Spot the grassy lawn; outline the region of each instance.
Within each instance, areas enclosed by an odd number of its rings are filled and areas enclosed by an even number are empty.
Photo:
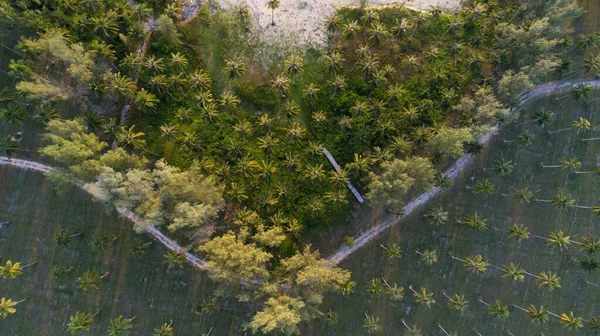
[[[533,234],[547,237],[551,231],[562,230],[574,240],[598,236],[598,216],[588,209],[559,209],[547,203],[532,202],[528,204],[520,204],[512,197],[501,197],[501,193],[508,194],[514,188],[526,187],[535,192],[534,198],[548,199],[562,190],[572,195],[580,205],[598,205],[600,180],[596,174],[570,174],[564,169],[541,168],[541,163],[554,166],[563,158],[577,156],[583,163],[581,170],[593,170],[598,166],[600,141],[582,142],[582,138],[598,136],[598,126],[583,135],[570,131],[549,135],[547,131],[571,126],[572,120],[581,117],[588,118],[595,127],[600,121],[594,113],[600,106],[597,102],[586,104],[573,102],[570,97],[554,102],[552,97],[531,103],[521,118],[527,121],[535,111],[545,108],[555,115],[543,132],[538,126],[527,123],[505,129],[477,162],[472,171],[466,174],[432,206],[440,205],[449,212],[448,224],[437,227],[430,224],[423,218],[424,211],[402,222],[386,235],[344,262],[341,266],[350,269],[357,284],[354,295],[333,298],[325,304],[338,312],[341,321],[328,332],[337,335],[362,335],[365,331],[362,326],[365,313],[378,317],[383,328],[381,335],[396,334],[403,329],[401,318],[410,325],[415,324],[422,328],[425,335],[436,335],[441,332],[436,324],[441,324],[446,330],[466,334],[474,334],[473,328],[485,335],[506,335],[508,331],[516,335],[593,335],[588,328],[572,331],[562,328],[558,318],[550,316],[547,324],[535,324],[521,311],[510,306],[514,304],[527,308],[530,304],[540,305],[557,314],[573,311],[575,315],[587,319],[600,313],[600,289],[584,282],[600,283],[600,273],[585,273],[572,259],[584,256],[578,247],[573,245],[562,251],[549,247],[544,240],[532,238],[519,242],[509,239],[507,233],[494,230],[494,226],[503,230],[516,223],[526,225]],[[562,287],[552,291],[538,287],[533,277],[528,276],[516,283],[501,277],[502,273],[492,267],[483,275],[472,274],[458,261],[451,259],[451,255],[463,258],[473,254],[480,254],[493,265],[502,266],[512,261],[520,263],[525,270],[536,275],[543,271],[551,271],[560,275]],[[367,281],[382,276],[389,282],[405,287],[406,298],[399,302],[390,301],[384,293],[379,299],[367,293]],[[486,232],[474,232],[455,222],[465,215],[472,215],[475,211],[486,220],[489,228]],[[407,289],[410,284],[418,290],[422,286],[433,292],[436,302],[431,309],[417,305],[412,293]],[[509,306],[510,316],[505,320],[493,318],[478,298],[492,304],[497,299]],[[443,297],[442,290],[451,296],[455,293],[462,295],[469,301],[469,307],[464,314],[448,309],[448,299]],[[515,168],[509,176],[499,177],[489,170],[498,158],[512,159]],[[477,195],[464,187],[488,178],[495,186],[495,192],[489,196]],[[403,255],[402,259],[391,262],[384,257],[380,244],[396,243],[402,247]],[[415,250],[436,249],[439,254],[439,262],[430,266],[421,263]],[[514,143],[504,143],[503,140],[512,140],[525,131],[535,134],[535,139],[530,147],[524,148]]]

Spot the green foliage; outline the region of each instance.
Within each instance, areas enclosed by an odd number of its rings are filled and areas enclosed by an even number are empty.
[[[429,187],[434,176],[435,172],[431,164],[428,159],[418,157],[414,157],[405,161],[396,159],[395,161],[381,163],[382,173],[378,175],[371,173],[369,175],[370,182],[369,187],[370,191],[367,195],[375,204],[385,206],[392,209],[399,209],[404,202],[405,195],[410,191],[420,191]]]

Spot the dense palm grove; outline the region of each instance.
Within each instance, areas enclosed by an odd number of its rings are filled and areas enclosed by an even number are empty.
[[[572,21],[581,13],[574,2],[464,1],[459,11],[416,11],[401,5],[377,9],[364,7],[340,9],[327,24],[329,39],[325,50],[275,50],[255,37],[246,7],[223,13],[202,6],[197,16],[188,17],[189,6],[159,2],[99,1],[9,1],[0,3],[0,24],[7,41],[2,45],[15,55],[6,70],[14,81],[2,93],[1,123],[17,129],[29,116],[47,125],[47,146],[40,151],[58,167],[47,175],[60,187],[72,182],[84,186],[105,203],[130,209],[144,220],[138,232],[157,225],[204,257],[221,294],[265,303],[247,326],[253,331],[299,333],[298,323],[323,315],[318,309],[325,293],[333,291],[350,292],[353,286],[349,273],[332,265],[303,243],[303,233],[315,227],[347,220],[354,203],[345,181],[352,180],[373,205],[399,212],[407,198],[445,179],[438,174],[452,158],[482,150],[476,139],[511,118],[510,108],[518,104],[519,94],[530,87],[571,71],[570,50],[585,50],[597,41],[596,35],[572,42]],[[19,151],[16,135],[2,140],[2,150],[9,156]],[[344,168],[334,170],[323,154],[325,146]],[[593,56],[584,63],[589,73],[599,69]]]

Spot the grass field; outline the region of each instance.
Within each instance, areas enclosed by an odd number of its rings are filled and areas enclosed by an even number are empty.
[[[561,251],[548,247],[543,240],[531,238],[522,242],[511,241],[504,232],[494,231],[493,227],[504,229],[515,223],[526,225],[532,233],[547,237],[551,231],[563,230],[574,240],[580,240],[585,236],[599,236],[598,216],[588,209],[559,209],[547,203],[520,204],[513,198],[499,195],[510,193],[512,188],[529,187],[538,199],[548,199],[564,189],[582,205],[599,205],[600,179],[596,174],[569,174],[565,169],[540,167],[542,162],[548,165],[558,164],[561,158],[577,156],[584,164],[580,170],[595,170],[600,159],[600,141],[581,142],[581,138],[598,136],[598,118],[595,113],[600,106],[597,102],[589,104],[575,103],[569,97],[556,102],[549,98],[533,102],[523,115],[526,122],[533,111],[544,108],[554,114],[553,121],[547,124],[545,131],[530,123],[508,128],[498,135],[496,140],[478,161],[471,172],[465,175],[433,205],[440,205],[449,212],[449,223],[439,227],[432,226],[422,217],[423,213],[403,221],[384,237],[353,256],[340,266],[351,270],[358,284],[354,296],[333,298],[328,304],[340,314],[340,324],[330,332],[336,335],[362,335],[364,313],[378,317],[384,327],[382,335],[396,334],[403,329],[401,319],[421,327],[425,335],[441,334],[437,324],[460,335],[474,334],[473,327],[483,335],[507,335],[508,331],[516,335],[593,335],[589,329],[569,331],[560,325],[559,319],[551,316],[548,324],[536,325],[520,310],[511,307],[510,317],[504,321],[489,316],[485,306],[477,301],[478,297],[490,304],[499,298],[504,304],[514,304],[524,307],[543,304],[548,310],[558,314],[572,312],[585,319],[600,314],[600,289],[584,282],[600,283],[599,272],[588,274],[581,270],[571,257],[581,258],[582,254],[575,245]],[[451,259],[451,255],[463,258],[473,254],[481,254],[492,264],[501,266],[512,261],[520,263],[525,270],[536,275],[543,271],[553,271],[561,277],[562,288],[551,291],[537,287],[534,278],[527,276],[524,281],[515,283],[501,277],[501,272],[492,268],[482,276],[471,273],[458,261]],[[394,282],[405,287],[406,297],[402,302],[391,302],[384,293],[379,299],[366,292],[367,280],[383,276],[390,284]],[[581,135],[571,131],[548,135],[546,131],[570,126],[572,120],[581,117],[589,118],[595,129]],[[481,218],[487,219],[489,230],[484,232],[473,232],[455,221],[465,215],[472,215],[476,210]],[[412,294],[408,289],[409,284],[417,289],[422,286],[433,292],[436,302],[431,309],[416,304]],[[450,297],[454,293],[464,295],[470,306],[464,314],[449,310],[447,299],[442,296],[444,289]],[[488,170],[499,157],[513,160],[515,168],[510,176],[498,177]],[[476,195],[464,187],[487,178],[495,185],[494,195],[486,196]],[[390,262],[383,256],[380,244],[396,243],[402,247],[403,257],[398,261]],[[439,262],[430,266],[420,263],[415,250],[436,249],[440,257]],[[527,129],[536,136],[531,147],[523,148],[514,143],[505,143],[501,140],[512,140]]]
[[[90,334],[95,335],[105,334],[110,319],[122,315],[129,317],[135,316],[133,332],[137,335],[150,335],[153,328],[172,320],[178,335],[199,335],[213,329],[212,335],[241,335],[239,325],[249,317],[238,309],[238,303],[223,301],[217,311],[212,313],[200,313],[205,300],[209,299],[214,284],[206,278],[206,273],[197,272],[187,265],[182,269],[167,269],[163,256],[167,250],[156,243],[152,244],[143,256],[135,257],[130,254],[130,247],[135,238],[150,241],[146,235],[137,236],[132,230],[130,223],[118,218],[115,211],[108,211],[101,205],[92,201],[89,195],[74,187],[63,195],[56,195],[42,174],[2,167],[0,171],[0,221],[11,221],[0,229],[0,255],[4,264],[7,260],[20,261],[24,264],[37,260],[38,264],[24,269],[23,274],[15,279],[0,280],[0,296],[16,300],[29,299],[17,306],[18,311],[2,321],[2,335],[65,335],[69,316],[78,311],[93,313],[100,310]],[[76,287],[76,279],[89,269],[102,274],[110,272],[109,276],[103,280],[99,290],[84,292]],[[90,243],[93,234],[118,235],[118,239],[102,254],[93,252]],[[52,235],[60,228],[64,228],[73,233],[84,232],[83,236],[73,238],[66,248],[55,246]],[[50,280],[50,273],[53,267],[60,265],[74,268],[64,279]]]

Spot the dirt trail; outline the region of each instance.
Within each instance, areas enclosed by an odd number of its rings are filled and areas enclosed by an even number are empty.
[[[403,207],[404,212],[403,216],[389,218],[377,225],[367,231],[354,240],[355,244],[351,247],[347,246],[342,247],[327,258],[331,262],[338,264],[344,260],[353,253],[366,246],[373,240],[379,236],[392,226],[397,224],[404,218],[417,210],[443,191],[440,187],[429,190],[415,198]],[[524,93],[520,97],[520,106],[532,99],[546,96],[561,90],[569,89],[577,85],[586,84],[596,88],[600,87],[600,80],[582,80],[582,81],[560,82],[562,83],[551,82],[537,86]],[[454,181],[474,160],[474,156],[467,154],[454,162],[454,164],[444,173]],[[497,131],[495,130],[487,133],[479,139],[480,143],[487,145]]]
[[[326,259],[332,262],[338,264],[352,254],[365,246],[392,226],[396,224],[442,192],[442,188],[433,188],[415,198],[404,207],[404,215],[400,217],[393,217],[375,226],[356,239],[352,247],[344,246]],[[558,83],[552,82],[535,87],[521,95],[520,100],[521,105],[532,99],[544,96],[582,84],[587,84],[594,88],[600,88],[600,80],[583,80],[579,81],[563,82]],[[54,168],[37,162],[19,159],[11,159],[0,156],[0,166],[5,165],[17,168],[46,173]],[[146,227],[146,232],[171,251],[179,252],[184,250],[177,242],[165,235],[155,227]],[[467,154],[457,160],[445,173],[454,181],[461,172],[465,170],[474,160],[473,156]],[[186,258],[189,263],[198,269],[207,270],[206,261],[186,251]],[[128,208],[117,208],[118,213],[143,227],[141,219]],[[489,143],[496,131],[490,131],[478,140],[485,144]],[[88,190],[84,189],[94,197],[100,197]]]

